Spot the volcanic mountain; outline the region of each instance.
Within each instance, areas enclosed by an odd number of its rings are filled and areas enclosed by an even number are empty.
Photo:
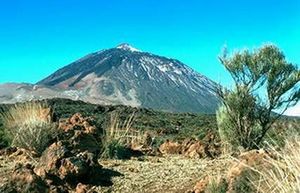
[[[35,85],[25,84],[5,84],[0,86],[0,102],[14,102],[35,99],[59,97],[85,101],[98,104],[122,104],[131,106],[151,108],[159,110],[175,112],[191,112],[214,113],[218,104],[218,100],[213,91],[217,84],[206,77],[196,72],[188,66],[177,60],[164,57],[141,51],[127,44],[121,44],[115,48],[104,50],[90,54],[62,68],[39,82]]]

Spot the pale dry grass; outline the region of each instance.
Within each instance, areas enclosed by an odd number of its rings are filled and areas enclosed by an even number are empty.
[[[261,170],[255,170],[258,175],[255,180],[251,181],[255,186],[259,192],[264,193],[295,193],[300,192],[300,137],[299,136],[295,137],[291,137],[287,139],[285,147],[279,151],[271,147],[276,157],[277,158],[265,160],[270,164],[270,168],[265,168]]]
[[[121,122],[118,114],[117,113],[111,115],[110,124],[108,128],[106,128],[104,135],[105,139],[103,140],[106,141],[116,140],[120,142],[124,143],[128,142],[131,138],[130,135],[130,131],[132,127],[132,125],[135,119],[135,115],[134,113],[129,116],[124,122]]]
[[[1,113],[1,117],[3,118],[4,124],[5,126],[10,128],[23,126],[28,125],[37,125],[46,124],[51,122],[50,111],[46,103],[32,102],[27,102],[29,103],[20,104],[16,104],[9,108],[8,111]]]
[[[133,129],[132,126],[135,120],[135,113],[132,113],[124,122],[120,121],[119,115],[116,113],[111,115],[110,123],[108,127],[104,130],[104,133],[102,139],[102,145],[103,149],[101,158],[106,158],[111,157],[110,153],[112,148],[122,148],[131,147],[144,141],[144,136],[143,132]]]
[[[43,151],[48,141],[52,134],[54,134],[56,125],[51,122],[52,118],[51,109],[45,103],[35,102],[27,102],[29,103],[16,104],[0,114],[1,119],[2,118],[5,131],[11,140],[12,146],[20,147],[40,153]]]

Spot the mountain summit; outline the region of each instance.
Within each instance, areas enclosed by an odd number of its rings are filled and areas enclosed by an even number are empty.
[[[137,49],[130,45],[131,44],[125,43],[123,43],[119,45],[118,44],[117,48],[120,49],[128,51],[132,51],[135,52],[133,51],[139,52],[141,51]]]
[[[59,97],[76,99],[99,104],[121,104],[139,107],[144,107],[167,111],[178,112],[191,112],[214,113],[217,107],[218,99],[212,91],[217,84],[204,76],[196,72],[178,60],[168,58],[140,51],[128,44],[121,44],[115,48],[104,50],[90,54],[64,67],[42,80],[38,82],[35,86],[26,84],[20,86],[14,90],[15,87],[10,86],[11,96],[2,96],[0,91],[0,100],[7,99],[10,101],[22,100],[32,98],[48,98]]]

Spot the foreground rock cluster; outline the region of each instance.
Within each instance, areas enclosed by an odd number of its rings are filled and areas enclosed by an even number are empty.
[[[224,158],[225,156],[220,156],[221,152],[221,146],[217,143],[213,134],[208,133],[206,137],[202,140],[187,139],[179,143],[167,140],[159,147],[159,151],[154,151],[151,145],[153,142],[153,134],[149,133],[145,133],[142,140],[129,145],[130,155],[137,155],[136,152],[142,153],[145,157],[133,156],[135,159],[121,160],[100,160],[104,168],[99,164],[98,160],[103,148],[101,142],[103,138],[101,130],[95,126],[93,119],[84,117],[78,113],[67,119],[61,119],[57,127],[57,134],[54,135],[48,146],[40,156],[34,152],[21,148],[11,147],[6,149],[0,150],[0,159],[7,158],[7,163],[11,165],[4,179],[1,173],[2,162],[0,162],[0,192],[11,193],[66,193],[80,193],[103,192],[102,190],[109,192],[184,192],[194,193],[210,192],[208,189],[211,183],[216,180],[212,177],[220,176],[217,186],[224,185],[228,193],[242,192],[236,189],[236,188],[244,173],[251,167],[268,167],[265,160],[269,158],[270,154],[262,150],[254,150],[243,153],[235,160]],[[110,177],[114,176],[113,187]],[[190,158],[208,158],[206,159],[188,159]],[[165,155],[167,154],[181,154],[179,155]]]
[[[84,118],[79,114],[75,114],[69,119],[60,122],[58,129],[58,133],[53,140],[51,145],[47,148],[45,150],[39,158],[35,158],[30,152],[24,153],[24,152],[19,155],[14,155],[16,152],[21,151],[17,148],[11,148],[1,153],[4,154],[13,155],[17,158],[26,155],[31,155],[32,160],[30,160],[25,156],[21,162],[16,165],[6,184],[0,189],[0,192],[48,192],[55,193],[75,191],[79,193],[92,192],[91,187],[101,182],[101,166],[98,162],[98,156],[101,150],[100,137],[96,127],[92,125],[92,120],[88,118]]]

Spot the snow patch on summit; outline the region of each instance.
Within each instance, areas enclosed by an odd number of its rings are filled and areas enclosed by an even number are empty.
[[[121,44],[115,48],[120,49],[133,52],[141,52],[141,51],[135,48],[129,44],[125,43]]]

